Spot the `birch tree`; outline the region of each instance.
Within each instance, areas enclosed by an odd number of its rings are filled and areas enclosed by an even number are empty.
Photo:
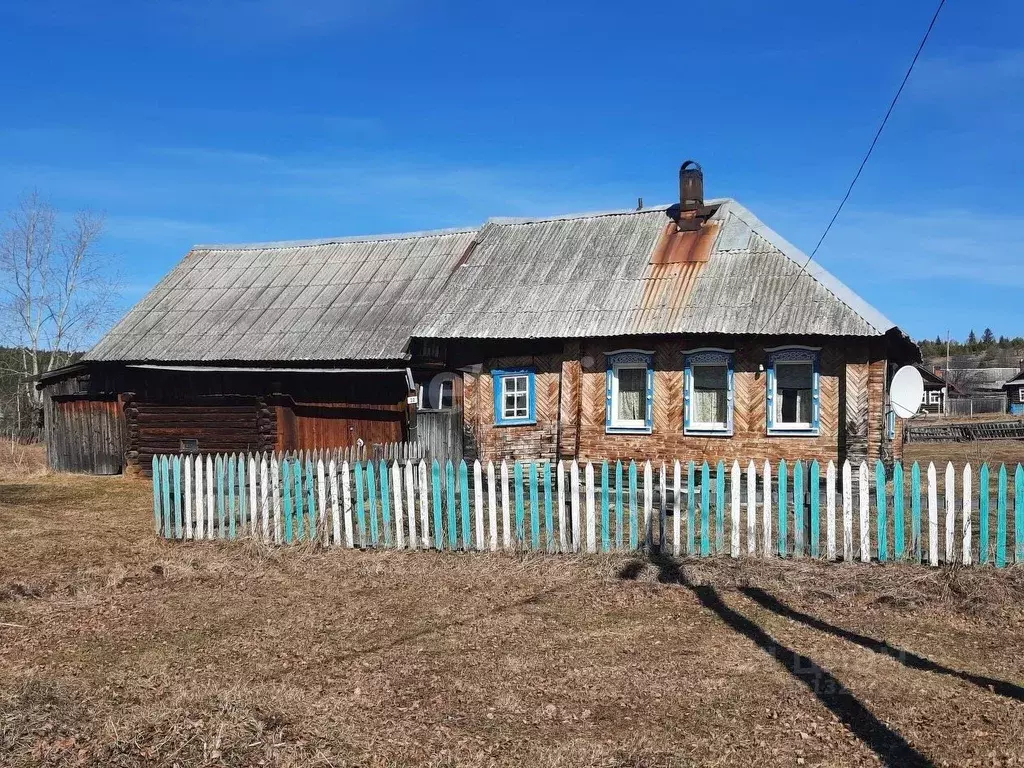
[[[23,380],[65,365],[94,340],[95,334],[111,320],[118,298],[118,281],[111,272],[108,260],[97,248],[104,229],[104,216],[81,210],[65,222],[57,210],[34,191],[24,196],[0,225],[0,337],[3,345],[14,349],[4,365],[7,373],[17,376],[20,382],[15,420],[19,432],[23,432],[29,418],[22,403],[30,409],[40,407],[41,395],[31,383]]]

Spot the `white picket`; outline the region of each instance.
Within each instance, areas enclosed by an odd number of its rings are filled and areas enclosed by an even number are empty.
[[[830,460],[826,472],[826,552],[828,561],[833,561],[837,559],[836,512],[836,491],[837,473],[834,461]]]
[[[585,469],[586,503],[586,551],[591,554],[596,553],[597,549],[596,542],[596,516],[595,493],[594,470],[592,463],[588,462]]]
[[[475,532],[475,541],[477,550],[482,552],[485,548],[484,540],[484,517],[483,494],[482,467],[479,460],[475,460],[473,465],[474,479]]]
[[[276,454],[272,454],[270,463],[272,490],[273,512],[274,544],[280,544],[282,539],[281,499],[280,494],[280,476],[278,459]]]
[[[184,463],[184,517],[185,523],[184,536],[187,541],[193,538],[193,530],[192,519],[193,521],[191,492],[192,486],[193,460],[191,456],[186,456]]]
[[[489,550],[496,551],[498,547],[497,501],[496,475],[493,461],[489,461],[487,468],[489,541]]]
[[[409,548],[413,550],[417,549],[418,544],[417,537],[417,522],[415,500],[415,487],[413,461],[407,458],[403,469],[406,503],[406,510],[408,521]]]
[[[351,486],[350,465],[346,459],[342,464],[341,472],[342,494],[342,515],[345,538],[345,546],[351,548],[355,547],[352,514],[352,503]]]
[[[946,510],[945,533],[945,558],[947,563],[955,562],[954,549],[955,511],[956,504],[955,483],[955,472],[951,462],[947,462],[945,474],[945,506]]]
[[[328,466],[331,513],[331,529],[333,533],[332,544],[335,546],[341,546],[342,542],[340,506],[339,495],[339,488],[336,457],[332,454]]]
[[[640,538],[650,547],[652,540],[653,490],[653,476],[651,462],[646,460],[644,467],[643,484],[644,482],[643,501],[643,528]]]
[[[858,477],[860,535],[860,557],[862,562],[870,562],[871,556],[869,517],[870,491],[868,468],[866,462],[862,461],[859,468]]]
[[[396,539],[395,537],[396,548],[400,550],[405,548],[405,521],[403,505],[402,482],[402,475],[401,468],[396,458],[392,463],[391,470],[391,486],[395,518],[395,523]]]
[[[326,546],[330,543],[330,528],[327,523],[327,516],[328,502],[325,467],[322,456],[317,458],[316,472],[317,470],[317,509],[318,513],[317,524],[321,527],[321,531],[311,532],[311,538],[317,535]]]
[[[207,507],[207,522],[206,529],[207,539],[214,539],[214,509],[215,505],[214,486],[214,465],[212,455],[208,455],[206,465],[206,485]]]
[[[200,540],[204,539],[205,524],[204,477],[202,456],[196,456],[194,466],[195,483],[194,487],[195,497],[195,539]]]
[[[680,463],[677,459],[674,463],[673,488],[673,496],[674,500],[673,513],[673,554],[677,557],[681,555],[681,549],[682,537],[681,532],[682,504],[681,467]]]
[[[570,489],[571,495],[570,504],[572,536],[572,552],[578,552],[580,548],[580,529],[581,525],[579,504],[580,488],[580,479],[578,462],[574,460],[571,464],[570,473]]]
[[[741,499],[741,469],[738,461],[734,460],[731,473],[731,554],[733,558],[738,558],[740,554]]]
[[[667,488],[666,465],[662,462],[659,474],[659,490],[660,494],[659,507],[659,551],[666,551],[666,532],[667,510]]]
[[[566,553],[570,550],[568,528],[566,504],[565,503],[565,469],[563,461],[559,460],[556,467],[556,486],[560,553]]]
[[[269,467],[265,452],[260,459],[260,480],[262,536],[263,540],[269,542],[270,538],[269,517],[270,502],[269,498],[270,490],[268,473]]]
[[[853,526],[853,497],[852,468],[848,459],[843,463],[842,476],[843,508],[843,562],[852,562],[854,555]]]
[[[500,466],[501,495],[502,517],[502,545],[505,550],[511,550],[513,538],[512,535],[511,513],[509,493],[509,472],[507,460],[503,459]]]
[[[756,556],[756,516],[757,512],[756,507],[756,492],[757,478],[756,467],[752,459],[750,460],[747,467],[747,499],[746,503],[747,521],[747,553],[751,556]]]
[[[930,566],[936,567],[939,565],[938,542],[938,514],[937,491],[937,477],[934,463],[929,463],[927,474],[928,496],[929,555]]]
[[[962,561],[964,565],[972,565],[972,480],[972,472],[970,464],[964,464],[962,480]]]
[[[431,541],[429,523],[430,512],[429,505],[429,497],[428,474],[426,463],[422,458],[418,463],[419,497],[420,529],[421,533],[420,538],[421,548],[428,550],[431,548]]]
[[[763,523],[763,556],[770,559],[773,555],[772,538],[772,496],[771,467],[770,463],[766,460],[763,467],[763,473],[762,477],[763,485],[763,501],[762,505]]]

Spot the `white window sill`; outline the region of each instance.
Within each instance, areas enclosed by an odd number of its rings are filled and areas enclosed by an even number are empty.
[[[696,424],[688,427],[684,427],[684,435],[709,436],[718,436],[729,437],[733,436],[733,431],[728,425],[716,424]]]
[[[810,425],[792,424],[786,425],[776,426],[767,430],[768,436],[820,436],[820,428],[816,428]]]
[[[494,426],[499,427],[524,426],[536,425],[536,419],[531,419],[528,418],[524,419],[505,419],[501,421],[496,421]]]
[[[653,430],[652,426],[647,426],[643,424],[630,424],[626,425],[618,424],[606,425],[606,434],[651,434]]]

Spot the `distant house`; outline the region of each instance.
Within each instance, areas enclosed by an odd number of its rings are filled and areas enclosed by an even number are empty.
[[[1016,415],[1024,415],[1024,370],[1019,370],[1017,375],[1005,382],[1002,389],[1006,392],[1009,413]]]
[[[40,383],[46,397],[53,462],[71,470],[87,447],[88,418],[115,420],[101,449],[145,468],[151,454],[163,451],[295,450],[418,438],[434,446],[425,430],[441,416],[458,430],[444,439],[468,458],[649,458],[657,460],[871,459],[900,452],[888,408],[889,383],[898,366],[921,361],[918,348],[898,327],[733,199],[703,200],[702,174],[689,163],[680,170],[680,203],[652,208],[528,219],[493,219],[477,230],[289,243],[198,246],[84,357],[80,368],[54,373]]]
[[[933,415],[946,413],[946,397],[958,397],[962,392],[955,385],[947,383],[940,374],[938,369],[934,372],[923,365],[916,365],[922,376],[924,387],[924,393],[922,397],[921,411]]]

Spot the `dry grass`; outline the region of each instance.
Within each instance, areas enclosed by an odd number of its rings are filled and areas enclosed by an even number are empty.
[[[0,765],[125,765],[130,766],[263,765],[603,766],[772,765],[1009,765],[1024,755],[1024,657],[1024,572],[802,563],[644,560],[623,557],[569,558],[266,549],[257,545],[174,544],[153,537],[148,485],[140,481],[50,475],[0,486]]]
[[[38,477],[47,473],[45,446],[39,443],[25,444],[9,439],[0,440],[0,482],[14,482],[22,479]]]
[[[909,443],[904,446],[903,462],[906,466],[918,461],[924,467],[930,462],[934,462],[941,473],[947,462],[952,462],[959,473],[967,462],[977,471],[982,463],[989,463],[991,469],[1005,463],[1011,475],[1018,463],[1024,463],[1024,441],[1001,440],[997,441],[978,441],[958,443],[942,442]]]

